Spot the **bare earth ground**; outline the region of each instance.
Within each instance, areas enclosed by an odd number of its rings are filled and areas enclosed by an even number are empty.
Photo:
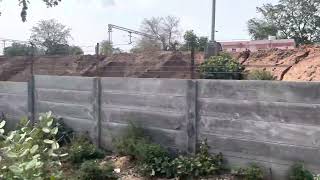
[[[53,75],[76,76],[86,76],[93,77],[97,76],[104,77],[127,77],[150,78],[171,78],[186,79],[190,78],[190,54],[185,52],[150,52],[148,53],[128,53],[116,54],[109,57],[86,55],[88,56],[63,56],[33,57],[34,71],[36,75]],[[320,46],[305,46],[291,50],[285,50],[275,49],[265,50],[253,53],[247,58],[239,57],[239,53],[233,56],[238,57],[238,61],[245,64],[247,73],[253,69],[263,69],[271,72],[276,76],[278,80],[291,81],[320,81]],[[32,61],[31,57],[15,57],[9,58],[0,56],[0,81],[26,81],[30,79],[30,74]],[[203,52],[196,54],[196,63],[197,65],[204,61]],[[196,78],[199,78],[199,74],[196,73]]]
[[[320,46],[305,46],[291,50],[284,50],[276,49],[266,50],[258,52],[252,53],[248,59],[244,59],[240,58],[239,61],[244,62],[243,64],[247,66],[246,70],[249,71],[253,69],[263,69],[272,72],[273,75],[277,77],[278,80],[291,81],[320,81]]]

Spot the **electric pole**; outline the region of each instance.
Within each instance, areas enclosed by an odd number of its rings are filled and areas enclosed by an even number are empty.
[[[212,22],[211,37],[211,41],[215,41],[215,31],[216,31],[215,27],[216,19],[215,20],[216,16],[216,0],[213,0],[212,11]]]
[[[211,41],[209,42],[205,52],[205,58],[209,58],[209,57],[218,55],[219,52],[222,51],[222,47],[221,44],[215,41],[216,23],[216,0],[212,0],[212,20],[211,37]]]

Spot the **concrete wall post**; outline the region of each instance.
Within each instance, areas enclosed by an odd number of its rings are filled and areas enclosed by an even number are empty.
[[[187,101],[187,109],[186,113],[187,123],[188,146],[188,153],[193,154],[195,154],[197,150],[197,104],[197,81],[189,80],[188,79],[187,93],[187,97],[186,95]]]
[[[101,147],[101,79],[99,78],[94,78],[93,81],[94,81],[93,86],[93,115],[95,124],[94,127],[96,133],[95,133],[94,137],[94,141],[98,147]]]
[[[32,75],[30,80],[28,82],[28,119],[33,123],[35,123],[35,83],[34,76]]]

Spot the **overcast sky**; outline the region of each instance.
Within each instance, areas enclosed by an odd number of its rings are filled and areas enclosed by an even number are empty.
[[[30,35],[30,29],[40,20],[53,18],[66,25],[72,28],[73,44],[87,47],[83,47],[86,52],[94,52],[94,44],[108,37],[107,26],[109,23],[129,28],[138,30],[143,19],[155,16],[163,16],[172,15],[181,18],[181,30],[186,30],[193,29],[198,35],[209,36],[210,32],[211,12],[211,6],[212,0],[62,0],[62,3],[57,7],[48,9],[40,0],[30,0],[31,4],[28,13],[27,22],[23,23],[20,18],[20,7],[17,6],[19,0],[3,0],[0,5],[0,11],[3,13],[0,17],[0,38],[6,38],[22,40],[27,40]],[[217,21],[216,23],[218,32],[216,36],[218,40],[249,39],[246,27],[246,23],[248,19],[259,16],[256,13],[256,7],[266,3],[276,3],[278,0],[217,0]],[[115,44],[126,44],[128,41],[128,34],[120,32],[115,32],[113,40]],[[118,46],[127,50],[130,46]]]

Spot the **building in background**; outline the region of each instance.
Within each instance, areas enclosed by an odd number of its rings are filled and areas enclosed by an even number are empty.
[[[230,41],[220,42],[224,51],[231,52],[242,52],[248,50],[252,51],[250,52],[255,52],[259,50],[270,49],[274,48],[283,49],[294,49],[296,46],[296,44],[294,40],[292,39],[280,39],[278,40],[270,38],[269,40],[264,40],[244,41]]]

